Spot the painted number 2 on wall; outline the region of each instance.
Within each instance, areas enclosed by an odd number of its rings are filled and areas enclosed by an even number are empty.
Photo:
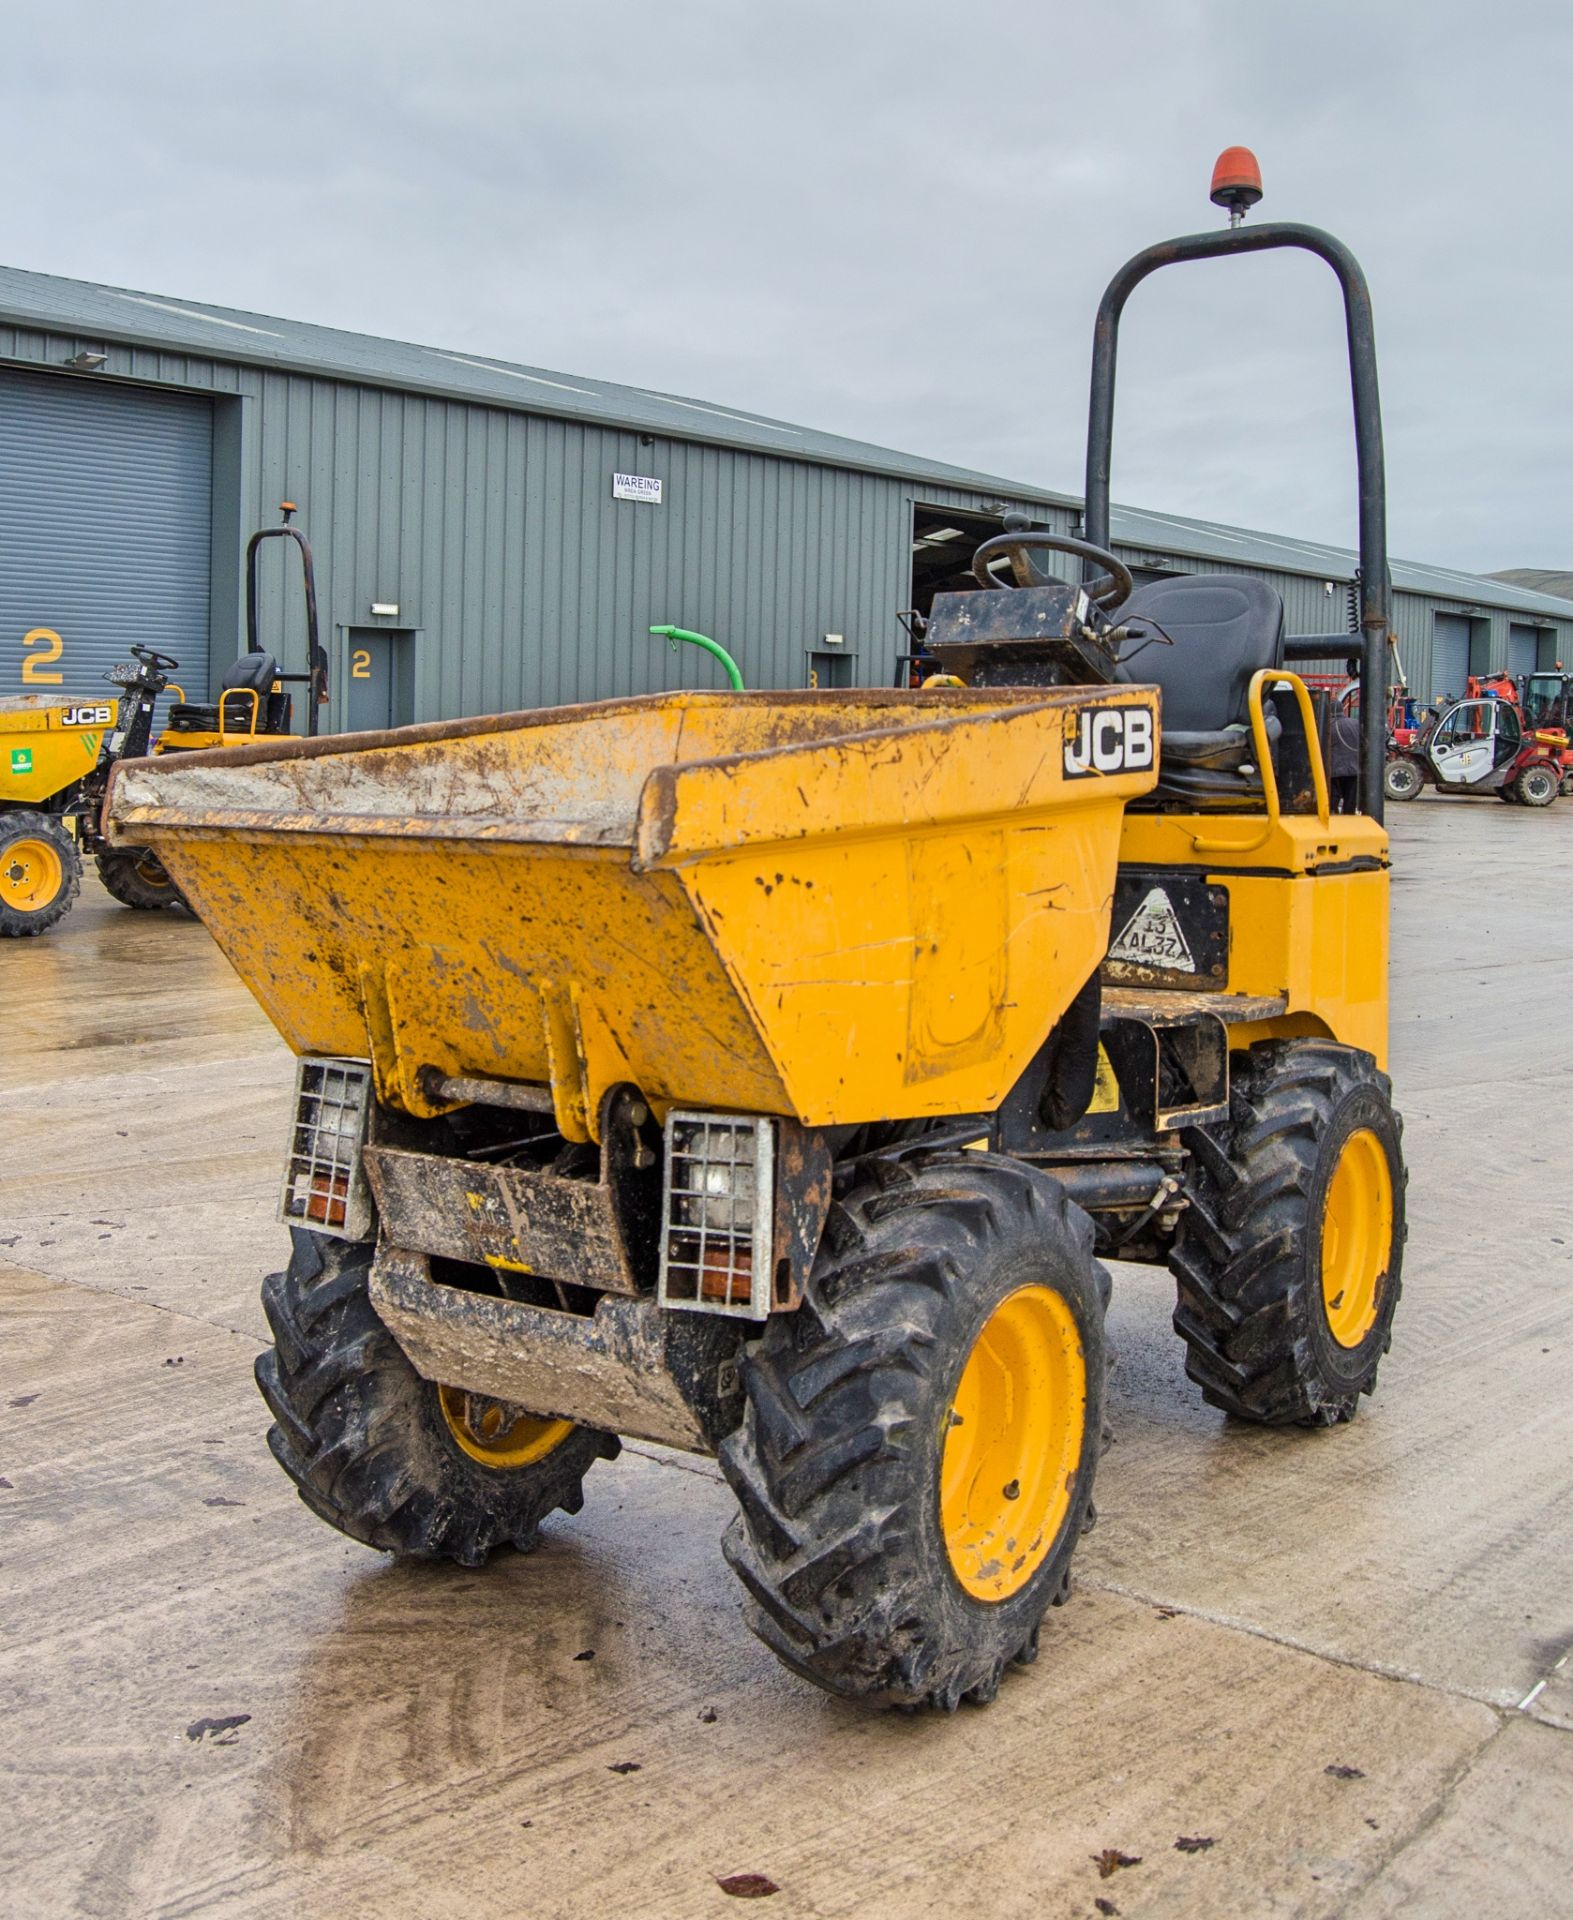
[[[63,683],[63,672],[54,669],[62,656],[64,643],[61,635],[55,630],[45,627],[37,627],[26,633],[22,640],[23,652],[21,676],[23,684],[59,686]]]

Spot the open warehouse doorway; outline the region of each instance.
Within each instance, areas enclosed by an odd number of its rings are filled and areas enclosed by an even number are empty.
[[[972,557],[978,546],[1005,529],[999,516],[921,505],[914,506],[909,606],[927,619],[936,593],[973,590],[978,584],[972,575]]]

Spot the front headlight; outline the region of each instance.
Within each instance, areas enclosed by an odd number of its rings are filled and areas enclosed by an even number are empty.
[[[662,1305],[762,1318],[769,1312],[774,1198],[774,1122],[767,1118],[673,1111],[666,1124],[663,1230],[658,1297]]]

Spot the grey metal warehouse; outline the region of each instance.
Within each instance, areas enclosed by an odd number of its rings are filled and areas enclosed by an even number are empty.
[[[851,441],[714,403],[80,281],[0,268],[0,692],[96,693],[103,670],[137,640],[178,656],[186,697],[198,700],[243,644],[242,561],[247,536],[292,499],[316,549],[335,728],[383,725],[713,682],[714,665],[688,650],[678,659],[646,632],[668,621],[713,635],[736,653],[751,685],[888,684],[906,644],[897,613],[965,566],[971,547],[1014,508],[1061,532],[1079,524],[1075,498]],[[1395,562],[1398,647],[1411,687],[1422,696],[1461,691],[1468,671],[1573,662],[1573,603],[1501,581]],[[1347,624],[1354,556],[1338,549],[1150,512],[1115,510],[1115,544],[1141,575],[1233,569],[1266,577],[1284,594],[1290,632],[1337,632]],[[298,671],[305,647],[275,541],[263,577],[262,638]]]

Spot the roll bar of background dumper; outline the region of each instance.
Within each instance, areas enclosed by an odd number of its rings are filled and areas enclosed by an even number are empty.
[[[313,556],[305,532],[289,522],[295,507],[287,504],[282,509],[285,516],[283,524],[258,530],[250,537],[246,551],[246,623],[248,652],[263,652],[258,636],[259,594],[257,556],[262,541],[283,536],[295,541],[301,553],[308,640],[308,671],[305,675],[280,673],[279,680],[290,683],[305,683],[310,691],[307,710],[307,737],[318,735],[318,707],[327,696],[327,656],[321,645]]]
[[[1085,494],[1085,533],[1090,543],[1108,548],[1110,531],[1110,480],[1118,325],[1125,302],[1138,284],[1158,268],[1193,260],[1282,248],[1304,249],[1324,260],[1337,275],[1344,297],[1357,456],[1361,590],[1360,711],[1362,733],[1360,795],[1362,812],[1382,820],[1386,714],[1386,658],[1391,592],[1386,546],[1385,473],[1372,309],[1364,273],[1350,250],[1328,233],[1307,225],[1279,222],[1183,236],[1151,246],[1124,263],[1108,284],[1097,313],[1092,364]],[[1346,650],[1353,636],[1315,636],[1314,652],[1304,639],[1289,642],[1290,658],[1317,657]]]

